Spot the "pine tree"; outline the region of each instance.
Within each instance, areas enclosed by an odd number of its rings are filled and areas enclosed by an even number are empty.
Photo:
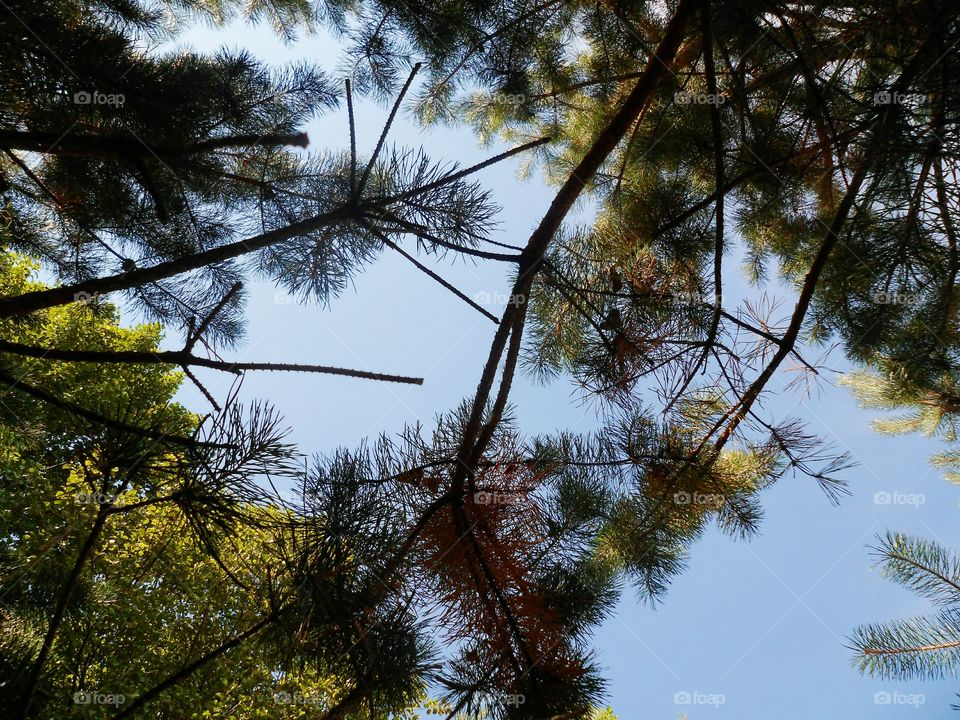
[[[875,370],[846,373],[839,381],[851,390],[861,407],[872,410],[897,411],[897,414],[875,419],[872,424],[878,432],[891,435],[914,433],[939,439],[952,445],[932,456],[931,461],[934,466],[945,471],[944,476],[951,482],[960,482],[960,451],[956,446],[958,421],[960,417],[960,398],[953,373],[945,373],[938,379],[921,383],[900,365],[883,358],[874,364]]]
[[[403,234],[413,234],[434,251],[470,252],[488,228],[492,209],[485,193],[455,168],[433,166],[423,154],[385,147],[386,132],[368,159],[358,158],[350,122],[350,154],[335,152],[305,158],[292,150],[309,142],[299,129],[312,115],[337,105],[344,89],[309,64],[280,69],[268,68],[246,53],[205,56],[179,51],[167,56],[140,52],[145,38],[170,39],[197,15],[221,21],[237,9],[234,3],[202,3],[148,9],[137,4],[64,3],[9,5],[2,17],[12,42],[5,50],[10,58],[0,79],[4,92],[0,112],[0,173],[3,179],[5,244],[42,261],[65,285],[39,298],[5,298],[1,314],[8,317],[124,289],[149,317],[188,327],[206,317],[209,340],[229,344],[239,338],[241,293],[235,289],[245,269],[234,260],[251,255],[252,266],[301,296],[313,295],[324,304],[344,289],[352,273]],[[301,2],[248,5],[255,19],[270,9],[281,26],[295,20],[302,26],[312,15]],[[44,28],[43,42],[36,40],[34,28]]]
[[[421,383],[422,378],[317,365],[224,361],[216,349],[236,344],[242,335],[243,276],[250,270],[267,275],[301,298],[310,296],[326,304],[345,289],[353,273],[386,249],[396,251],[479,311],[486,312],[399,246],[400,238],[412,234],[428,253],[455,253],[514,263],[517,256],[476,249],[490,225],[493,209],[487,194],[469,177],[484,166],[541,143],[531,143],[470,169],[433,165],[424,154],[385,145],[396,106],[369,158],[358,157],[349,82],[346,87],[350,154],[334,152],[302,158],[289,149],[308,142],[298,128],[312,115],[337,103],[340,90],[319,70],[303,64],[280,71],[265,67],[247,54],[205,56],[181,52],[163,56],[140,52],[145,38],[171,39],[190,20],[202,16],[222,23],[238,10],[231,2],[155,8],[65,2],[40,6],[30,3],[6,7],[1,20],[24,31],[7,33],[17,41],[7,47],[11,59],[0,79],[5,92],[0,107],[0,189],[4,194],[0,237],[7,249],[37,258],[62,284],[54,288],[33,288],[0,299],[0,317],[21,318],[45,309],[80,301],[96,313],[107,293],[123,290],[148,319],[163,321],[184,333],[183,349],[161,353],[123,352],[0,341],[4,354],[14,357],[90,363],[158,363],[179,365],[217,409],[218,404],[190,369],[200,366],[238,374],[251,370],[329,373],[390,382]],[[270,13],[275,25],[310,30],[314,17],[301,2],[246,6],[254,21]],[[63,399],[31,384],[15,372],[2,372],[0,382],[66,408]],[[34,28],[45,28],[44,41],[38,43]],[[74,405],[72,411],[92,417],[90,410]]]
[[[938,543],[897,533],[887,533],[875,550],[884,576],[926,598],[940,609],[936,614],[881,624],[863,625],[856,630],[851,640],[856,656],[853,663],[863,672],[885,679],[936,679],[956,676],[960,653],[960,563],[954,553]]]
[[[511,295],[522,299],[504,313],[459,448],[458,460],[469,467],[485,456],[500,425],[525,340],[527,366],[544,378],[571,372],[586,394],[612,414],[635,416],[643,381],[653,380],[663,409],[657,432],[629,437],[657,458],[690,407],[700,408],[703,424],[691,423],[689,444],[666,456],[659,472],[643,472],[637,484],[659,507],[679,492],[712,487],[707,470],[723,453],[740,452],[749,466],[760,468],[759,488],[789,467],[811,475],[836,494],[844,457],[832,457],[794,423],[776,426],[759,415],[760,401],[788,360],[813,375],[820,369],[801,355],[803,344],[839,340],[850,359],[866,364],[890,357],[926,391],[955,363],[953,297],[956,274],[954,226],[957,107],[954,96],[958,8],[939,1],[857,7],[823,4],[802,8],[774,3],[679,3],[670,6],[665,19],[644,4],[534,4],[474,11],[461,3],[412,11],[374,3],[358,19],[356,60],[368,61],[373,85],[389,86],[402,41],[423,49],[436,71],[416,106],[426,120],[470,119],[483,137],[554,137],[544,154],[544,170],[560,189],[531,239]],[[786,322],[776,324],[761,307],[730,308],[722,302],[730,228],[740,231],[749,250],[748,270],[759,283],[775,268],[797,287],[797,300]],[[607,554],[628,567],[632,558],[622,548],[650,542],[643,578],[653,587],[671,568],[670,522],[646,530],[647,507],[635,501],[622,514],[624,529],[640,526],[634,538],[622,530]],[[581,228],[562,226],[575,200],[587,192],[599,206],[595,221]],[[449,487],[458,492],[478,475],[469,468],[452,472]],[[447,24],[430,39],[415,25],[446,14]],[[579,52],[572,58],[561,45],[576,32]],[[684,516],[688,536],[696,537],[696,517]],[[629,464],[632,444],[614,435]],[[582,502],[600,495],[595,485]]]
[[[543,378],[570,371],[589,394],[627,405],[643,380],[654,380],[666,408],[706,388],[728,396],[729,414],[711,434],[717,448],[746,429],[776,437],[752,411],[777,370],[790,360],[812,377],[819,367],[801,356],[801,344],[840,340],[849,358],[866,364],[888,356],[926,387],[952,368],[955,275],[953,164],[956,158],[954,84],[956,13],[951,4],[933,1],[857,8],[821,4],[800,10],[770,2],[679,4],[669,17],[686,35],[672,59],[669,77],[649,97],[594,172],[584,175],[582,164],[644,71],[644,61],[671,26],[645,4],[514,3],[477,9],[456,2],[409,12],[389,4],[372,3],[357,15],[352,58],[388,83],[399,53],[374,51],[410,42],[427,56],[434,72],[414,107],[429,119],[469,120],[484,138],[553,137],[542,156],[545,174],[560,186],[576,170],[599,207],[595,221],[583,227],[558,228],[533,284],[527,364]],[[789,319],[778,327],[760,307],[726,308],[721,297],[732,227],[746,240],[750,274],[760,283],[775,266],[798,287],[798,300]],[[443,17],[447,22],[429,37],[415,25]],[[576,32],[578,53],[564,53],[564,44]],[[767,358],[751,381],[747,363]],[[933,13],[945,21],[930,28]]]
[[[49,136],[75,117],[45,93],[21,90],[5,113],[8,242],[53,266],[65,285],[0,298],[0,318],[17,319],[99,293],[127,291],[158,318],[181,323],[189,354],[198,328],[234,338],[240,257],[297,293],[329,298],[385,247],[427,270],[400,242],[412,234],[420,251],[466,255],[515,268],[510,303],[499,319],[475,393],[435,425],[320,459],[302,478],[302,499],[279,546],[291,583],[270,591],[270,610],[230,645],[183,667],[138,697],[118,717],[145,712],[167,692],[230,649],[262,636],[285,642],[342,678],[345,691],[324,714],[326,720],[355,716],[408,696],[420,682],[440,686],[453,711],[507,718],[579,717],[596,705],[604,685],[590,657],[588,632],[610,609],[625,578],[657,599],[708,520],[740,535],[756,529],[759,491],[792,469],[813,477],[835,497],[845,459],[828,453],[796,424],[765,421],[760,402],[785,362],[816,372],[802,345],[837,338],[850,358],[867,364],[886,357],[925,390],[953,372],[955,255],[955,170],[958,6],[939,0],[861,6],[679,1],[662,9],[635,3],[535,3],[366,3],[325,5],[318,17],[345,32],[355,85],[344,87],[350,152],[304,160],[287,149],[304,117],[333,100],[334,85],[316,77],[310,97],[238,109],[217,104],[249,84],[264,101],[279,86],[248,63],[197,59],[223,93],[207,93],[166,124],[137,113],[150,155],[122,138],[98,105],[82,118],[90,132],[73,139]],[[494,213],[487,196],[468,176],[493,161],[542,145],[540,155],[545,175],[558,186],[553,201],[522,248],[482,249]],[[545,378],[567,372],[602,409],[605,426],[597,435],[528,439],[510,422],[510,390],[523,365]],[[52,48],[94,56],[85,33],[105,40],[112,75],[85,78],[122,92],[121,66],[175,88],[177,62],[131,58],[132,27],[160,27],[133,5],[85,16],[67,7],[50,20]],[[424,156],[385,147],[389,126],[407,96],[424,120],[469,120],[483,136],[508,138],[517,148],[467,170],[434,167]],[[781,325],[756,308],[730,308],[722,298],[731,228],[743,234],[755,280],[775,269],[798,287],[794,308]],[[357,156],[352,90],[395,99],[380,140],[366,159]],[[582,197],[596,203],[596,218],[584,227],[570,227],[568,216]],[[441,657],[425,641],[430,624],[449,641]],[[413,90],[419,65],[407,70],[414,51],[425,59],[427,81]],[[68,230],[32,231],[46,211]],[[60,67],[36,75],[71,89]],[[652,410],[642,402],[646,382],[660,393]],[[163,299],[169,292],[196,307],[188,312]],[[17,154],[43,151],[36,167]],[[93,202],[71,205],[80,188]]]
[[[269,70],[246,53],[220,53],[212,58],[184,52],[162,56],[142,52],[148,43],[172,39],[188,18],[225,19],[236,3],[172,3],[150,7],[136,3],[83,3],[66,0],[54,3],[12,2],[0,16],[5,42],[0,111],[0,164],[9,247],[41,259],[64,282],[75,283],[110,272],[128,273],[146,265],[195,253],[226,242],[238,232],[236,211],[251,217],[257,206],[257,187],[230,177],[276,168],[293,158],[288,148],[308,142],[298,128],[313,114],[336,103],[337,91],[320,71],[306,65],[280,70]],[[158,319],[173,320],[204,316],[238,279],[236,269],[219,265],[184,287],[152,288],[136,297],[141,307]],[[235,339],[239,330],[232,313],[221,313],[212,327],[223,340]],[[279,17],[295,17],[298,3],[274,3]]]

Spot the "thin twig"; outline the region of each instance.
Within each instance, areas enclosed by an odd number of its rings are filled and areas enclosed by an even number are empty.
[[[429,268],[424,265],[391,240],[379,230],[371,225],[365,223],[368,230],[384,243],[383,244],[397,252],[424,273],[496,324],[499,324],[499,319]]]
[[[421,63],[417,62],[413,67],[392,108],[373,153],[365,168],[357,185],[354,189],[353,197],[355,202],[363,191],[372,170],[384,145],[390,129],[404,97],[408,91],[417,73],[421,67]]]

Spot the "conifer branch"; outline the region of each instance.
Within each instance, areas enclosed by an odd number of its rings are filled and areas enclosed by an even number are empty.
[[[42,309],[72,302],[79,296],[90,296],[134,288],[239,257],[271,246],[280,242],[344,222],[358,221],[375,210],[382,213],[385,207],[411,198],[423,192],[455,182],[466,175],[547,140],[541,140],[503,153],[488,161],[403,193],[365,203],[360,208],[348,203],[339,207],[261,234],[144,268],[139,268],[111,276],[102,277],[55,288],[25,293],[12,297],[0,298],[0,317],[22,315]],[[493,259],[516,261],[516,256],[481,251],[453,244],[430,234],[429,240],[462,253]],[[411,223],[408,230],[422,235],[426,231]]]
[[[376,228],[367,223],[363,224],[385,245],[398,253],[422,272],[496,324],[499,324],[499,319],[433,271],[404,250]]]
[[[719,427],[724,427],[714,445],[714,449],[719,450],[724,446],[759,396],[782,362],[793,351],[821,274],[834,247],[861,188],[868,176],[872,163],[872,159],[864,162],[851,179],[850,186],[839,204],[837,212],[807,273],[788,326],[772,358],[760,374],[715,426],[712,432],[707,435],[704,444]]]
[[[349,78],[345,80],[345,89],[348,113],[348,119],[350,146],[350,188],[351,194],[357,193],[357,154],[356,131],[351,81]]]
[[[250,134],[210,138],[202,141],[180,145],[146,145],[138,139],[118,136],[84,135],[55,132],[0,130],[0,147],[9,150],[23,150],[45,154],[97,157],[105,158],[122,157],[160,158],[196,154],[231,148],[288,146],[307,147],[308,137],[304,132],[289,134]]]
[[[442,177],[435,181],[386,198],[372,198],[370,202],[375,206],[407,200],[440,187],[467,177],[513,156],[548,143],[552,140],[549,136],[540,138],[517,146],[476,164]]]
[[[130,289],[245,255],[294,237],[312,232],[349,219],[355,214],[350,208],[342,207],[258,235],[148,267],[60,287],[25,293],[17,296],[0,298],[0,318],[26,314],[37,310],[73,302],[77,295],[87,296]]]
[[[365,218],[368,223],[380,223],[383,219],[396,226],[403,232],[413,234],[422,239],[443,248],[467,255],[493,261],[501,261],[519,263],[521,256],[517,254],[497,253],[479,250],[475,248],[453,243],[436,236],[423,226],[403,219],[387,211],[379,212],[373,218],[370,213]],[[380,230],[387,230],[381,226]]]
[[[526,310],[526,297],[540,267],[548,245],[589,180],[593,177],[628,130],[637,114],[646,106],[660,80],[668,73],[682,41],[690,17],[694,11],[694,3],[689,0],[681,0],[669,22],[655,53],[649,60],[642,76],[621,107],[595,141],[555,196],[549,209],[530,238],[524,251],[519,274],[512,293],[520,301],[506,309],[490,350],[464,431],[458,457],[462,464],[456,468],[453,480],[455,492],[462,492],[462,483],[471,461],[477,459],[484,449],[476,442],[482,430],[482,418],[507,341],[511,333],[521,334]],[[508,389],[513,377],[505,371],[501,386]],[[514,339],[513,352],[519,353],[519,339]],[[489,437],[494,429],[488,425],[485,436]],[[516,367],[514,358],[509,367]]]
[[[417,62],[413,66],[405,83],[396,99],[373,152],[354,190],[354,202],[358,199],[365,187],[370,174],[383,148],[390,129],[401,104],[415,77],[421,67],[421,63]]]
[[[791,352],[795,346],[822,273],[855,204],[859,193],[878,160],[875,146],[882,131],[895,120],[894,112],[887,107],[880,111],[868,140],[863,149],[858,168],[850,180],[846,191],[838,206],[833,219],[804,279],[791,319],[778,347],[771,360],[760,374],[735,403],[714,426],[698,447],[696,453],[701,450],[717,430],[723,428],[713,446],[715,452],[722,449],[758,398],[782,362]],[[892,86],[892,92],[899,92],[918,70],[918,63],[930,38],[928,37]]]
[[[861,652],[865,655],[902,655],[916,653],[926,653],[940,651],[950,649],[960,649],[960,640],[955,641],[947,641],[938,643],[910,646],[905,646],[890,648],[864,648]]]
[[[422,385],[423,378],[380,373],[314,364],[238,362],[218,360],[195,355],[185,350],[173,351],[103,351],[69,350],[29,346],[0,339],[0,351],[40,359],[69,362],[163,364],[203,367],[235,374],[247,371],[301,372],[340,375],[380,381]]]
[[[715,233],[713,268],[714,297],[712,318],[703,349],[693,366],[687,373],[679,388],[664,408],[663,415],[668,414],[676,402],[681,399],[710,354],[713,345],[717,340],[717,336],[723,311],[722,300],[722,267],[724,247],[724,224],[725,194],[718,192],[714,211]],[[700,13],[701,19],[701,33],[708,93],[716,98],[719,94],[713,55],[710,0],[703,0]],[[709,107],[711,122],[712,143],[714,153],[715,187],[718,191],[725,186],[724,149],[720,111],[717,103],[711,103]]]

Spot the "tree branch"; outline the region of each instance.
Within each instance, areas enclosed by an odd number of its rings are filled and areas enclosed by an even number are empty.
[[[57,132],[34,132],[11,130],[0,130],[0,148],[13,150],[17,149],[46,154],[108,158],[125,157],[166,157],[196,154],[223,149],[242,147],[271,147],[280,145],[306,147],[309,139],[305,133],[285,134],[253,134],[219,137],[182,145],[149,145],[136,138],[98,135],[79,135]]]
[[[329,374],[398,383],[423,385],[423,378],[387,374],[313,364],[236,362],[216,360],[194,355],[186,351],[105,351],[65,350],[24,345],[0,339],[0,351],[24,356],[56,361],[73,362],[157,364],[204,367],[237,374],[247,370],[256,371],[300,372]]]

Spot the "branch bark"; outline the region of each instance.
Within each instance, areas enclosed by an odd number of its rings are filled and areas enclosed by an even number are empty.
[[[304,147],[309,143],[306,133],[284,134],[253,134],[219,137],[182,145],[150,145],[135,137],[127,137],[96,135],[79,135],[57,132],[37,132],[10,130],[0,130],[0,148],[12,150],[23,150],[45,154],[109,158],[137,157],[142,158],[182,156],[238,147],[266,147],[282,145]]]
[[[75,362],[163,364],[204,367],[237,374],[245,370],[321,373],[389,382],[423,385],[423,378],[371,372],[353,369],[311,364],[236,362],[216,360],[195,355],[186,351],[101,351],[67,350],[29,346],[0,339],[0,351],[30,357],[55,361]]]
[[[527,297],[540,267],[549,244],[579,196],[628,131],[633,121],[648,103],[661,79],[670,72],[695,7],[691,0],[681,0],[666,28],[662,39],[633,90],[559,190],[537,228],[533,232],[522,254],[519,274],[511,294],[518,300],[505,310],[501,323],[493,340],[487,362],[482,373],[469,418],[465,427],[458,457],[461,463],[454,474],[452,486],[455,494],[462,495],[464,479],[469,469],[480,457],[500,418],[492,415],[482,429],[482,418],[508,338],[513,333],[518,334],[510,348],[511,356],[519,353],[519,340],[527,307]],[[514,363],[508,359],[499,395],[505,400],[511,383]]]

